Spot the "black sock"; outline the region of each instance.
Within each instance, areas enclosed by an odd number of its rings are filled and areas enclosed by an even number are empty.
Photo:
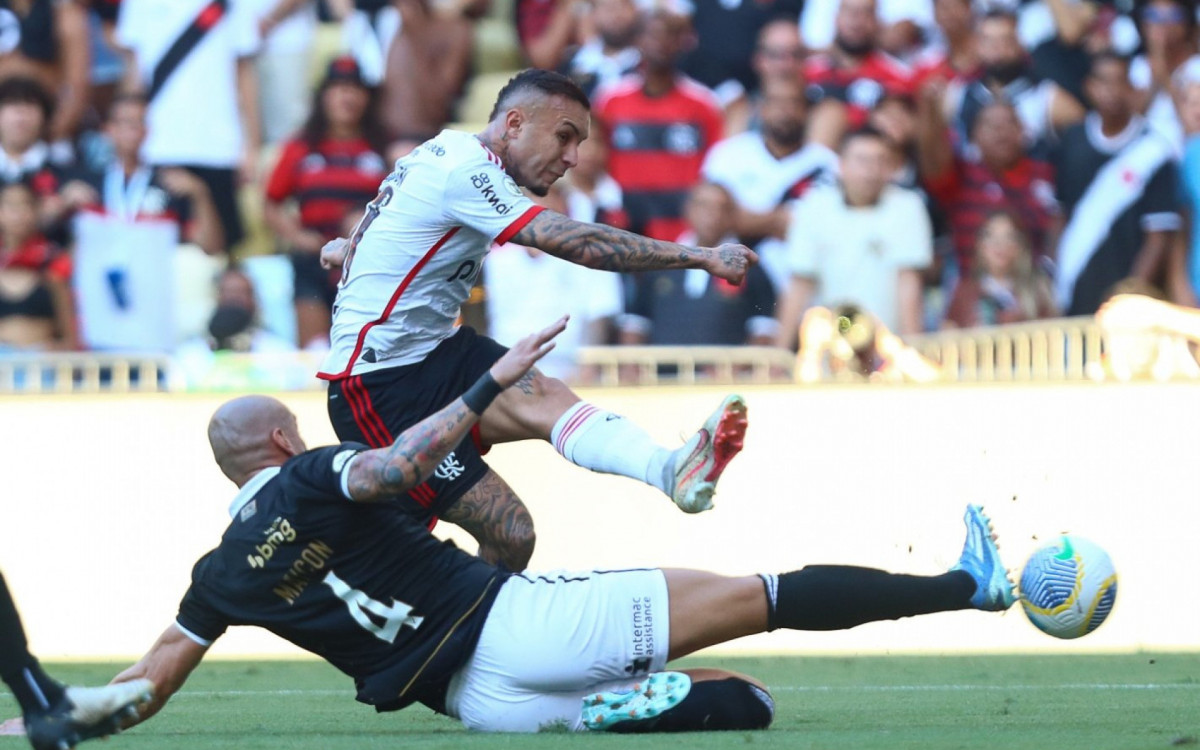
[[[654,718],[621,722],[611,727],[608,732],[627,733],[739,730],[765,729],[771,724],[774,712],[774,701],[768,692],[740,678],[731,677],[723,679],[693,682],[687,696],[678,704]]]
[[[2,574],[0,574],[0,676],[12,691],[19,703],[24,714],[47,711],[63,697],[64,687],[44,673],[36,659],[29,653],[23,628],[17,610]]]
[[[768,630],[779,628],[803,630],[838,630],[851,628],[864,623],[970,608],[969,600],[976,590],[974,579],[965,571],[952,571],[942,575],[929,577],[894,574],[875,569],[851,566],[819,565],[775,576],[762,575],[768,598]]]

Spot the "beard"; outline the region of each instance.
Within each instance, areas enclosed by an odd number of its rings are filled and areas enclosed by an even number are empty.
[[[1023,60],[1000,62],[984,66],[983,70],[985,79],[995,81],[1005,86],[1026,74],[1029,65]]]
[[[803,137],[803,125],[790,123],[777,125],[763,123],[764,134],[771,140],[785,147],[790,148],[798,147],[802,143]]]
[[[638,25],[634,24],[627,28],[611,30],[609,29],[603,29],[597,30],[603,44],[607,47],[613,49],[621,49],[632,46],[637,36],[639,30]]]
[[[874,39],[868,38],[855,42],[849,41],[839,34],[835,39],[835,45],[844,52],[849,55],[855,57],[861,57],[866,55],[875,49],[876,45]]]

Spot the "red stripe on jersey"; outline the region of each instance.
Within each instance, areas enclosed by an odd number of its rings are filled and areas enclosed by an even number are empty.
[[[360,403],[362,404],[365,418],[372,422],[381,436],[385,440],[385,444],[390,444],[394,442],[394,438],[374,406],[369,392],[362,383],[361,377],[354,377],[355,387],[360,396]]]
[[[565,445],[568,439],[581,424],[598,411],[595,407],[589,405],[578,411],[568,422],[561,432],[554,446],[558,452],[562,453]]]
[[[202,30],[208,30],[218,22],[224,14],[223,8],[219,5],[215,3],[211,3],[203,9],[196,19],[195,23],[198,28]]]
[[[358,378],[348,378],[343,385],[342,391],[351,407],[353,417],[357,426],[366,439],[368,444],[373,448],[382,448],[387,444],[376,431],[375,426],[365,415],[358,391],[356,387]]]
[[[510,241],[512,237],[528,224],[535,216],[544,210],[544,207],[535,205],[529,208],[503,230],[494,240],[495,244],[502,245]]]
[[[474,444],[481,456],[485,455],[490,451],[491,445],[484,442],[481,435],[481,431],[479,422],[477,422],[472,427],[470,431],[470,435]]]
[[[462,227],[454,227],[441,237],[413,267],[398,286],[382,312],[381,316],[363,326],[358,336],[355,347],[347,365],[344,370],[336,374],[321,372],[316,373],[318,378],[326,380],[340,380],[350,376],[355,362],[361,354],[365,343],[365,339],[371,328],[384,322],[389,318],[400,298],[417,274],[451,237],[452,238]],[[514,224],[522,220],[519,218]]]

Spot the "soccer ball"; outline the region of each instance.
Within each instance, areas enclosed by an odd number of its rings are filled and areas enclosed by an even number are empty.
[[[1065,535],[1036,551],[1025,565],[1020,581],[1020,599],[1027,617],[1037,628],[1054,637],[1068,639],[1081,637],[1093,631],[1105,620],[1112,610],[1117,595],[1117,575],[1108,554],[1097,545],[1082,537]]]

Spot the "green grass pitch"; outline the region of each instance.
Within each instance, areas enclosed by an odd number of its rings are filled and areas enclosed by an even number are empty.
[[[1083,750],[1200,747],[1200,653],[1143,653],[1111,655],[824,657],[701,658],[679,664],[721,666],[758,676],[772,688],[778,704],[775,725],[767,731],[636,737],[555,733],[532,735],[488,735],[467,733],[455,722],[420,707],[381,716],[354,701],[350,681],[326,665],[314,661],[205,663],[159,717],[105,744],[84,745],[108,750],[228,748],[273,748],[325,750],[380,748],[413,750],[494,748],[537,749],[639,747],[725,748],[743,746],[823,750],[886,748],[890,750],[994,749]],[[50,672],[76,684],[105,682],[117,669],[115,665],[53,664]],[[0,716],[16,715],[11,695],[1,694]],[[21,738],[1,737],[0,749],[27,747]]]

